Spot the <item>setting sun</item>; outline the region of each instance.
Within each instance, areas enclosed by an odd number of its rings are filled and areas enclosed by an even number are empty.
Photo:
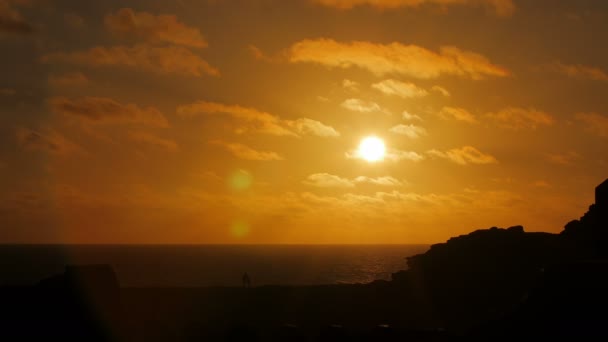
[[[375,162],[379,161],[383,159],[386,151],[385,145],[383,141],[377,137],[371,136],[363,139],[360,144],[358,149],[358,153],[360,157],[369,162]]]

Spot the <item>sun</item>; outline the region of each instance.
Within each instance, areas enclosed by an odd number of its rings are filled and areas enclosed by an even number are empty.
[[[360,143],[358,149],[358,153],[361,158],[369,162],[376,162],[381,160],[384,158],[386,150],[384,142],[379,138],[374,136],[370,136],[363,139]]]

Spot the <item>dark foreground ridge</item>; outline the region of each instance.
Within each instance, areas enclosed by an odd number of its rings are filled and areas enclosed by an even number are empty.
[[[520,226],[480,230],[434,245],[425,253],[408,258],[408,270],[395,273],[391,281],[377,281],[367,284],[308,286],[268,286],[245,288],[218,287],[198,288],[120,288],[112,268],[106,265],[68,266],[63,274],[43,280],[31,287],[0,287],[0,339],[7,340],[151,341],[381,341],[526,340],[530,338],[552,338],[580,340],[608,338],[608,180],[596,187],[596,201],[581,219],[569,222],[560,234],[528,233]]]

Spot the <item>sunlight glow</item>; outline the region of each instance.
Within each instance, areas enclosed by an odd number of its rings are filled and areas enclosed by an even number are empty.
[[[361,158],[369,162],[376,162],[381,160],[384,158],[386,150],[384,142],[379,138],[374,136],[370,136],[363,139],[359,145],[358,149],[358,153]]]

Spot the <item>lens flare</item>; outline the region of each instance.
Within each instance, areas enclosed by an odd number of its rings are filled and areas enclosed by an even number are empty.
[[[228,185],[232,190],[237,191],[243,191],[249,189],[253,181],[253,177],[249,172],[245,170],[239,169],[234,172],[229,176],[228,181]]]
[[[233,222],[232,223],[230,227],[230,233],[236,238],[243,238],[247,236],[250,232],[250,226],[246,221],[242,220],[237,220]]]

